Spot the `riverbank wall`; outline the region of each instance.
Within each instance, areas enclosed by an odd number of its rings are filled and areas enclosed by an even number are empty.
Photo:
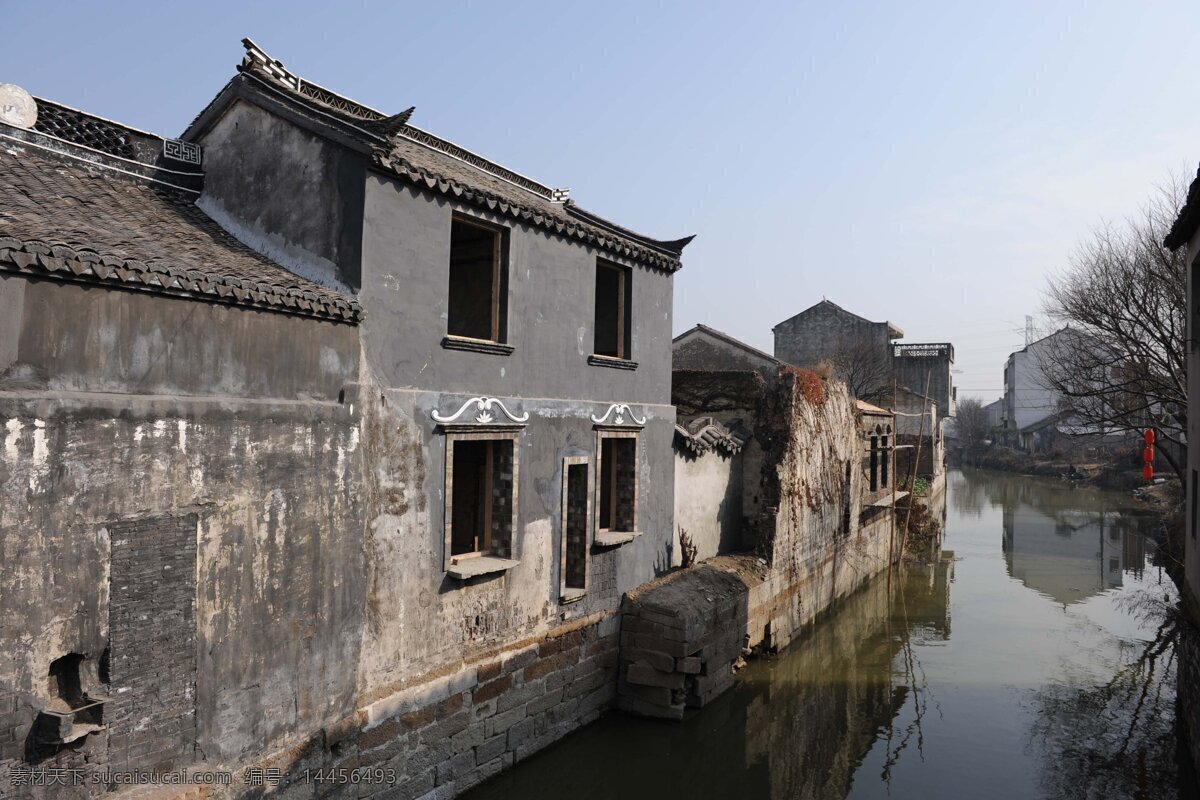
[[[623,601],[617,707],[634,713],[681,720],[687,708],[702,707],[731,686],[738,659],[747,653],[783,648],[822,612],[881,573],[896,556],[894,500],[896,493],[880,455],[892,430],[890,413],[854,401],[843,383],[821,379],[805,371],[784,369],[771,383],[746,382],[759,392],[753,419],[739,418],[739,425],[751,427],[760,453],[757,472],[741,469],[745,486],[700,486],[717,497],[753,495],[754,516],[745,518],[753,551],[721,554],[628,592]],[[735,385],[726,374],[708,380],[693,373],[686,385]],[[677,487],[677,503],[696,505],[685,487]],[[725,395],[724,403],[742,408],[751,405],[744,399],[734,403]],[[677,379],[674,393],[680,402],[682,382]],[[695,390],[689,396],[712,396]]]

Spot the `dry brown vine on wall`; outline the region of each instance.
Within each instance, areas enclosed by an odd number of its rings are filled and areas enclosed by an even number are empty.
[[[824,404],[826,397],[824,383],[819,374],[812,370],[789,366],[784,366],[780,368],[794,377],[802,395],[812,406],[820,406]]]

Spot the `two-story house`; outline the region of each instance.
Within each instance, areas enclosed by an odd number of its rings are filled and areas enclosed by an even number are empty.
[[[300,78],[248,41],[239,71],[176,141],[23,95],[5,108],[4,196],[0,201],[0,330],[0,473],[0,585],[23,587],[0,597],[0,726],[0,768],[36,763],[153,768],[259,764],[284,771],[341,763],[378,767],[387,781],[362,791],[459,792],[601,714],[614,697],[620,595],[667,569],[673,534],[672,282],[687,240],[655,241],[581,209],[562,190],[546,186],[410,124],[411,109],[389,116]]]

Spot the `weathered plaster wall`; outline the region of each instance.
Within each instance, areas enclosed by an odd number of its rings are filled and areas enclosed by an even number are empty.
[[[771,565],[765,581],[750,592],[751,640],[770,640],[771,646],[783,646],[820,611],[857,588],[888,566],[894,514],[889,509],[865,512],[864,498],[869,494],[861,467],[865,445],[854,403],[844,383],[826,380],[820,393],[813,392],[813,377],[786,370],[764,398],[755,435],[764,443],[766,458],[763,474],[764,507],[755,525],[759,548]],[[843,521],[847,502],[851,529],[845,530]],[[850,482],[844,481],[848,463]]]
[[[678,542],[680,530],[685,530],[697,549],[696,558],[702,560],[723,553],[733,552],[741,548],[744,523],[742,503],[743,477],[742,454],[729,455],[719,450],[711,450],[698,456],[682,451],[677,451],[675,467],[675,508],[676,544],[671,555],[672,567],[681,564],[681,553]]]
[[[434,387],[443,392],[504,397],[551,398],[666,405],[670,402],[672,275],[632,265],[632,360],[639,364],[635,371],[588,365],[594,342],[595,270],[599,252],[569,240],[428,196],[383,175],[371,174],[367,182],[363,243],[364,289],[361,299],[367,314],[364,338],[365,360],[379,386],[394,388]],[[452,214],[455,210],[509,228],[508,342],[515,350],[509,357],[442,348],[447,330],[450,230]]]
[[[672,402],[676,407],[678,419],[683,423],[700,416],[710,416],[724,425],[736,425],[749,432],[753,432],[760,403],[769,381],[760,373],[744,371],[687,370],[677,369],[672,372]],[[742,476],[751,476],[749,480],[742,478],[740,506],[742,519],[738,524],[742,530],[734,549],[743,549],[753,546],[749,521],[757,517],[761,507],[763,484],[757,477],[762,472],[764,456],[763,444],[755,436],[751,436],[737,456]],[[676,494],[677,504],[682,499]],[[684,497],[683,503],[691,502]]]
[[[434,411],[450,414],[470,398],[465,396],[383,389],[376,398],[364,399],[364,435],[370,515],[367,530],[368,580],[367,620],[360,679],[364,703],[394,691],[406,679],[467,658],[505,643],[547,631],[565,620],[617,608],[622,593],[648,580],[669,565],[672,538],[673,410],[670,406],[637,406],[646,421],[638,446],[639,489],[638,524],[641,537],[613,549],[589,549],[589,587],[584,599],[567,605],[559,603],[562,463],[566,456],[591,455],[594,470],[595,430],[589,416],[604,414],[608,404],[505,398],[506,406],[516,414],[531,415],[519,441],[518,528],[514,535],[514,553],[520,564],[504,574],[461,582],[444,573],[444,440],[431,416]]]
[[[591,366],[596,252],[567,240],[449,204],[376,174],[367,181],[363,255],[364,309],[361,403],[364,411],[369,506],[367,532],[369,573],[368,624],[359,679],[364,703],[386,695],[411,676],[459,662],[487,649],[546,631],[566,620],[618,607],[620,593],[649,579],[669,565],[673,536],[672,514],[674,409],[670,405],[671,276],[635,266],[633,272],[632,353],[636,371]],[[431,414],[449,415],[477,396],[497,397],[516,415],[530,414],[519,441],[518,520],[513,549],[520,564],[504,574],[462,583],[444,574],[445,438]],[[596,418],[616,403],[630,403],[635,416],[646,421],[639,439],[638,539],[616,548],[589,551],[589,587],[584,599],[569,605],[559,603],[562,461],[566,456],[589,456],[596,467]],[[508,227],[508,342],[515,350],[508,356],[445,349],[451,217],[455,209]]]
[[[14,709],[2,715],[0,773],[20,758],[31,718],[48,701],[46,677],[50,661],[72,651],[97,661],[108,644],[111,523],[193,515],[196,559],[193,588],[197,665],[194,692],[197,757],[212,763],[235,760],[253,750],[273,747],[353,711],[356,685],[350,665],[357,662],[363,607],[362,503],[357,484],[360,433],[352,406],[326,399],[357,378],[353,330],[226,307],[50,283],[30,283],[14,293],[5,278],[5,296],[20,296],[20,341],[0,401],[0,586],[0,708]],[[110,760],[104,734],[92,734],[85,753],[63,754],[94,769]],[[148,732],[121,744],[132,758],[155,751]],[[147,647],[158,624],[167,632],[172,621],[147,608]],[[44,388],[49,376],[60,376],[54,390]],[[121,357],[141,347],[143,357]]]
[[[281,112],[271,113],[247,102],[234,102],[199,141],[205,148],[205,187],[199,205],[219,223],[246,244],[301,275],[329,286],[359,286],[366,156],[332,144],[294,123],[303,122]]]
[[[358,369],[357,330],[350,326],[277,314],[91,287],[0,275],[0,311],[8,304],[9,316],[0,316],[0,327],[8,327],[14,337],[1,340],[10,353],[7,363],[0,359],[0,391],[89,392],[167,396],[212,396],[298,400],[335,401]]]

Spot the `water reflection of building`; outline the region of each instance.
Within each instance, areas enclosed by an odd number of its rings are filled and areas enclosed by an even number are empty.
[[[734,688],[677,726],[612,714],[538,756],[536,764],[503,773],[468,793],[469,800],[511,800],[515,798],[561,796],[566,785],[573,800],[607,800],[644,797],[746,798],[750,800],[839,800],[847,796],[860,762],[892,726],[905,704],[914,702],[913,652],[903,651],[921,642],[949,638],[949,593],[951,561],[926,571],[912,571],[902,580],[881,576],[846,599],[776,658],[750,662]]]
[[[1080,602],[1104,591],[1123,586],[1125,571],[1140,575],[1146,560],[1146,539],[1140,529],[1141,520],[1126,505],[1114,503],[1111,496],[1058,483],[1018,476],[989,473],[985,477],[964,471],[963,480],[969,493],[983,494],[991,505],[1002,507],[1003,550],[1009,574],[1030,588],[1064,605]]]
[[[952,562],[946,561],[929,570],[915,570],[889,588],[887,579],[878,580],[843,604],[835,616],[771,665],[770,680],[762,682],[747,704],[747,763],[764,764],[770,777],[770,798],[812,800],[847,797],[855,772],[882,732],[890,729],[901,709],[911,700],[918,677],[905,666],[915,664],[911,652],[903,656],[901,651],[925,640],[950,638],[949,590]]]

